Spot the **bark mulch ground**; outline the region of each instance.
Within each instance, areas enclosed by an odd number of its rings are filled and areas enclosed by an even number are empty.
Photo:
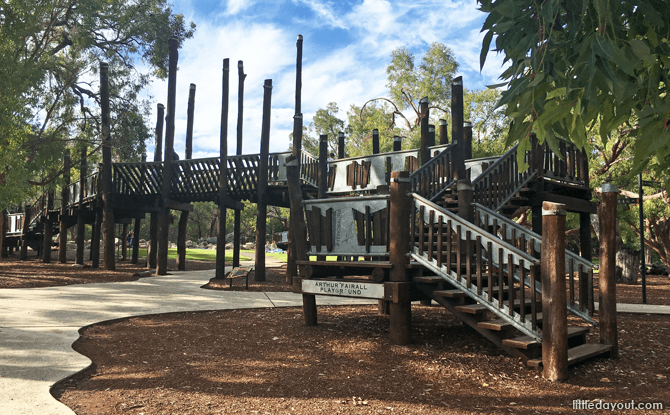
[[[379,316],[376,306],[318,307],[319,326],[306,328],[300,308],[262,309],[166,314],[116,320],[85,327],[73,348],[92,359],[92,367],[54,386],[53,394],[78,414],[301,414],[324,413],[357,414],[574,414],[573,400],[583,400],[598,405],[662,404],[667,409],[670,405],[670,316],[621,313],[618,317],[620,350],[618,359],[597,359],[572,367],[569,381],[555,384],[543,380],[540,372],[521,365],[439,306],[413,306],[413,345],[398,346],[388,343],[388,316]],[[658,304],[670,304],[670,280],[663,276],[648,276],[648,297]],[[284,284],[284,268],[268,268],[268,283],[249,283],[259,290]],[[618,301],[636,303],[639,288],[618,285]],[[650,409],[616,409],[614,413],[635,414],[664,412]],[[18,273],[21,263],[14,261],[12,266],[0,268],[0,276],[9,268]],[[589,337],[590,342],[598,341],[597,327]],[[572,325],[582,324],[570,316]],[[613,413],[607,408],[595,413]]]

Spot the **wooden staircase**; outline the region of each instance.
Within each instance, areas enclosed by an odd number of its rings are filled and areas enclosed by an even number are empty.
[[[543,322],[541,285],[538,260],[511,243],[499,238],[501,228],[496,228],[496,236],[487,232],[488,224],[478,220],[481,228],[458,217],[448,210],[419,197],[415,196],[416,215],[412,224],[413,246],[412,259],[423,266],[412,278],[415,287],[422,293],[450,311],[465,323],[506,352],[532,367],[542,367],[542,332]],[[568,350],[568,364],[572,365],[589,358],[608,354],[613,346],[602,344],[590,344],[585,341],[591,327],[576,326],[567,328]],[[569,297],[571,304],[566,304],[569,310],[592,325],[592,310],[585,304],[580,305],[575,302],[575,293],[571,290]],[[531,236],[527,246],[535,247],[539,235]],[[568,270],[576,269],[574,259],[568,255]],[[486,215],[496,214],[486,209]],[[518,235],[510,229],[510,234]],[[416,265],[409,269],[417,270]],[[505,219],[501,216],[495,220]]]

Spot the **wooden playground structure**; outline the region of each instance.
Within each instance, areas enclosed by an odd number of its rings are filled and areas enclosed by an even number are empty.
[[[331,295],[379,300],[379,311],[390,316],[390,340],[397,344],[411,343],[411,302],[438,303],[497,346],[532,367],[542,367],[545,378],[559,381],[568,378],[568,366],[595,356],[617,356],[614,238],[617,188],[605,184],[600,209],[591,199],[586,153],[561,140],[556,152],[534,138],[524,160],[531,167],[520,173],[517,163],[517,145],[501,156],[472,160],[472,127],[463,120],[463,86],[461,77],[452,83],[451,140],[445,122],[440,122],[438,135],[429,123],[428,101],[421,100],[421,148],[402,151],[397,140],[391,153],[379,153],[379,135],[373,133],[373,155],[344,159],[344,136],[339,136],[339,159],[327,161],[326,136],[321,137],[320,158],[302,150],[301,78],[302,36],[297,41],[296,106],[292,152],[269,154],[269,117],[272,82],[266,81],[260,154],[242,155],[238,130],[238,155],[227,156],[228,59],[224,60],[221,154],[218,158],[190,159],[188,132],[186,160],[172,160],[174,133],[174,97],[177,55],[175,42],[171,42],[164,160],[161,147],[163,107],[159,106],[156,156],[153,162],[113,163],[103,147],[103,164],[97,173],[88,176],[84,156],[81,163],[81,180],[64,187],[60,202],[48,194],[19,213],[3,214],[3,256],[9,247],[40,249],[45,262],[50,258],[52,236],[59,233],[59,261],[65,262],[66,228],[77,225],[77,263],[83,263],[83,225],[93,224],[92,264],[98,267],[101,233],[105,241],[104,268],[113,267],[113,223],[134,224],[137,236],[141,219],[150,214],[151,238],[147,266],[166,274],[168,217],[170,210],[180,210],[179,246],[181,264],[186,220],[192,202],[209,201],[217,203],[223,219],[227,208],[239,211],[242,199],[258,203],[256,276],[264,280],[265,211],[268,204],[291,208],[287,280],[302,297],[306,325],[317,325],[316,295]],[[599,213],[601,222],[598,315],[595,320],[590,214]],[[565,249],[565,212],[579,213],[581,256]],[[568,312],[592,326],[600,325],[600,343],[586,343],[589,326],[568,327]],[[223,278],[225,220],[219,222],[216,278]],[[532,210],[532,230],[509,219],[522,206]],[[189,99],[189,128],[192,138],[192,105]],[[101,66],[103,104],[106,70]],[[137,237],[131,259],[137,263]],[[239,265],[239,243],[234,244],[236,251]]]

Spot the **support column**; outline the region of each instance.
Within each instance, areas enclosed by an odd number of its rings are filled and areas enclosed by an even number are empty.
[[[47,195],[47,200],[45,212],[46,212],[44,219],[43,242],[43,248],[42,257],[43,263],[51,263],[51,251],[53,235],[53,223],[50,217],[50,211],[53,210],[54,200],[54,191],[49,191]],[[3,245],[1,240],[0,242],[0,247]]]
[[[470,179],[469,178],[460,180],[457,181],[458,201],[458,216],[470,222],[474,222],[474,210],[472,205],[473,201],[473,190]]]
[[[110,112],[109,105],[108,64],[104,62],[100,64],[100,83],[102,131],[101,141],[102,143],[102,168],[101,175],[103,194],[102,193],[103,210],[102,225],[103,247],[103,269],[108,270],[115,270],[115,252],[114,214],[111,205],[112,189],[111,142],[109,116]]]
[[[257,184],[258,195],[257,212],[255,277],[255,281],[265,281],[266,277],[265,260],[265,250],[267,226],[267,189],[269,146],[269,142],[271,111],[272,80],[266,79],[264,85],[264,93],[263,110],[260,159],[258,172],[259,176]]]
[[[174,140],[176,96],[176,84],[178,56],[178,39],[174,36],[169,39],[169,63],[168,86],[168,96],[166,122],[165,147],[163,166],[162,188],[161,193],[160,212],[158,220],[158,245],[156,275],[167,275],[167,261],[168,257],[170,210],[166,205],[166,201],[171,198],[173,182],[173,171],[172,162],[174,151]]]
[[[448,136],[447,129],[448,125],[446,120],[444,119],[440,119],[439,122],[439,139],[440,145],[448,144]]]
[[[372,134],[372,154],[379,154],[380,150],[380,145],[379,141],[380,141],[378,129],[373,129]]]
[[[216,269],[215,278],[222,279],[225,277],[225,245],[226,223],[226,204],[228,180],[227,167],[227,152],[228,146],[227,142],[228,128],[229,88],[229,75],[230,67],[228,58],[223,60],[222,87],[222,103],[220,133],[220,172],[219,183],[218,206],[217,243],[216,262]]]
[[[192,159],[193,138],[194,112],[196,85],[191,82],[189,90],[189,97],[187,109],[187,128],[185,144],[185,159],[189,160]],[[177,247],[177,269],[181,271],[186,269],[186,237],[189,211],[181,211],[178,228]],[[191,174],[190,169],[185,173],[189,175]]]
[[[393,150],[394,152],[401,151],[402,147],[402,137],[400,136],[394,136],[393,141]]]
[[[158,229],[158,212],[150,212],[150,222],[149,241],[147,253],[146,266],[154,270],[157,266]],[[162,160],[163,123],[164,119],[164,105],[159,103],[157,106],[157,119],[155,137],[155,145],[154,162],[161,162]]]
[[[456,151],[454,159],[454,166],[452,173],[452,177],[459,179],[465,179],[465,168],[463,156],[464,135],[463,126],[464,117],[463,114],[463,84],[462,77],[459,76],[453,80],[451,85],[452,89],[451,104],[452,126],[452,142],[457,144],[459,147]]]
[[[472,124],[468,121],[464,122],[463,129],[464,140],[463,143],[463,160],[467,160],[472,159]]]
[[[64,171],[63,175],[64,181],[61,194],[61,201],[60,216],[59,220],[60,224],[59,231],[59,263],[66,263],[67,259],[67,224],[66,220],[67,210],[67,206],[69,202],[70,167],[70,154],[68,148],[64,155]]]
[[[391,172],[389,222],[394,225],[389,228],[389,259],[393,266],[390,272],[389,278],[391,282],[386,285],[393,290],[392,300],[389,305],[390,317],[390,341],[394,344],[408,344],[412,342],[411,329],[411,305],[409,293],[409,277],[406,266],[409,262],[407,255],[409,249],[411,212],[411,200],[406,196],[410,192],[409,171]]]
[[[122,227],[121,244],[121,260],[125,261],[126,259],[127,261],[128,241],[128,231],[129,227],[127,223],[123,223]]]
[[[300,186],[300,160],[293,156],[289,156],[286,161],[287,179],[290,201],[290,223],[293,236],[294,251],[297,260],[307,260],[307,248],[306,243],[307,237],[307,233],[302,202],[302,192]],[[315,295],[311,294],[302,294],[303,302],[303,309],[306,326],[313,326],[317,325],[317,312],[315,299]],[[296,272],[293,276],[298,276]]]
[[[87,146],[81,149],[80,170],[79,200],[78,209],[77,222],[76,253],[75,263],[80,265],[84,264],[85,227],[84,208],[84,202],[87,171]]]
[[[239,81],[238,86],[238,107],[237,130],[237,142],[236,155],[242,155],[243,147],[243,109],[244,87],[244,81],[246,77],[243,67],[243,61],[239,60],[238,63],[238,77]],[[235,210],[234,217],[233,255],[233,267],[240,267],[240,252],[241,248],[240,244],[241,240],[241,210]]]
[[[27,251],[28,245],[27,241],[30,225],[32,218],[32,206],[25,204],[23,225],[21,235],[20,260],[27,260]]]
[[[338,135],[338,159],[342,159],[345,158],[345,136],[343,132],[339,132]]]
[[[614,346],[609,357],[618,357],[618,346],[616,304],[616,281],[615,277],[616,261],[616,240],[617,198],[618,190],[616,186],[606,182],[602,187],[602,197],[599,211],[600,231],[599,289],[600,295],[598,312],[600,327],[600,343]]]
[[[593,260],[592,259],[591,230],[590,213],[579,213],[580,222],[579,227],[580,243],[580,250],[581,256],[589,261]],[[589,287],[588,274],[585,272],[579,275],[579,304],[590,309],[589,298]]]
[[[542,279],[542,288],[543,333],[542,346],[543,377],[551,381],[565,381],[568,377],[568,358],[566,290],[565,271],[565,238],[566,208],[564,204],[554,203],[544,201],[542,206],[543,230],[541,267]]]
[[[141,225],[141,217],[136,217],[134,223],[133,234],[132,249],[131,264],[138,264],[139,250],[139,245]]]
[[[91,263],[91,267],[95,269],[99,268],[100,250],[100,245],[102,222],[102,210],[100,207],[96,207],[95,212],[95,220],[92,231],[91,247],[90,256]]]
[[[429,124],[429,102],[427,97],[425,97],[420,100],[420,132],[421,136],[420,149],[420,166],[425,164],[431,159],[429,148],[429,133],[428,128]]]
[[[5,246],[5,237],[7,232],[8,226],[8,218],[6,210],[0,210],[0,258],[7,258],[8,254],[7,250]]]

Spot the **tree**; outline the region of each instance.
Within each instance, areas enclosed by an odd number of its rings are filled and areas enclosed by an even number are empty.
[[[307,129],[303,130],[303,149],[318,157],[320,152],[320,146],[319,142],[320,136],[324,134],[328,135],[328,153],[333,153],[337,154],[338,148],[338,132],[348,133],[349,129],[345,125],[345,121],[336,116],[339,112],[339,108],[335,102],[330,102],[326,107],[318,109],[312,121]]]
[[[193,36],[194,24],[187,28],[182,15],[173,13],[165,0],[138,0],[131,2],[116,0],[49,0],[37,2],[17,0],[0,4],[0,147],[0,208],[23,201],[34,192],[33,185],[50,185],[62,172],[62,153],[75,142],[87,142],[93,152],[99,144],[99,99],[97,79],[99,61],[109,62],[112,129],[117,159],[131,159],[137,156],[149,131],[145,123],[146,104],[137,98],[152,76],[167,77],[168,38],[174,34],[181,42]],[[149,68],[143,73],[137,71],[135,61],[138,57]]]
[[[480,0],[481,10],[489,14],[482,28],[484,35],[480,61],[483,66],[495,36],[495,49],[510,66],[501,76],[506,88],[498,105],[507,105],[505,112],[512,121],[508,139],[520,142],[519,162],[524,151],[530,149],[529,133],[534,130],[541,142],[547,141],[552,148],[557,148],[557,136],[569,139],[581,148],[589,148],[588,133],[596,127],[603,143],[607,144],[613,131],[628,129],[633,140],[634,163],[630,174],[637,174],[648,166],[660,177],[666,177],[670,166],[670,111],[670,10],[664,2],[652,0],[630,1],[606,0],[526,0],[508,1]]]

